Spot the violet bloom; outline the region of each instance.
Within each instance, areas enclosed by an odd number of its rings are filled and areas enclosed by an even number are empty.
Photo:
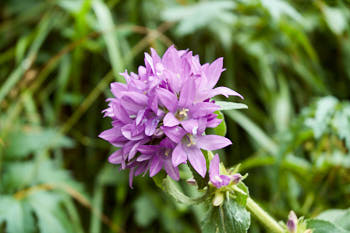
[[[215,154],[215,155],[211,161],[210,163],[209,174],[209,178],[211,183],[217,188],[221,188],[221,187],[229,185],[231,182],[236,183],[238,183],[242,178],[242,177],[239,173],[232,175],[226,175],[220,174],[220,160],[218,154]]]
[[[218,150],[232,143],[225,137],[214,135],[205,135],[205,130],[219,125],[221,121],[214,112],[220,109],[211,98],[218,95],[243,97],[236,92],[225,87],[214,88],[223,70],[223,59],[220,58],[210,64],[201,65],[198,56],[193,56],[191,51],[185,50],[176,50],[174,46],[170,46],[161,59],[153,48],[150,55],[145,52],[145,66],[139,66],[137,74],[125,72],[121,74],[125,79],[126,83],[111,83],[111,91],[114,97],[108,99],[108,108],[103,111],[105,116],[112,118],[112,128],[103,132],[98,136],[119,148],[109,158],[109,162],[121,165],[121,169],[130,169],[130,187],[134,176],[149,172],[150,176],[156,175],[163,168],[171,178],[179,180],[178,165],[189,161],[195,170],[204,177],[207,171],[206,162],[201,150]]]

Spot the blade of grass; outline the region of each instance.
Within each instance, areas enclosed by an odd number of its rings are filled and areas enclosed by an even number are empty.
[[[114,75],[117,79],[119,81],[123,81],[118,79],[120,73],[124,67],[123,61],[121,57],[119,48],[118,47],[118,42],[116,36],[116,34],[113,29],[115,28],[113,21],[113,19],[111,13],[108,8],[103,2],[99,0],[95,0],[92,5],[98,20],[100,30],[103,32],[103,37],[106,43],[108,52],[112,67]]]
[[[43,18],[40,23],[38,27],[37,35],[33,42],[25,59],[22,60],[20,64],[8,78],[5,82],[0,89],[0,103],[4,99],[14,86],[21,78],[25,72],[29,69],[34,62],[36,58],[38,52],[41,46],[52,28],[53,24],[53,20],[56,19],[57,15],[51,13],[47,13]]]
[[[268,151],[273,154],[276,154],[278,148],[274,141],[269,137],[267,136],[263,130],[246,116],[240,112],[238,111],[233,110],[231,111],[225,111],[224,114],[225,114],[239,124],[242,128],[246,130],[251,137],[257,142],[257,144],[264,148]]]

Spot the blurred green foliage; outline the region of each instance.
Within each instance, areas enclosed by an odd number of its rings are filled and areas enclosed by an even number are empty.
[[[188,48],[200,55],[203,64],[223,55],[226,69],[220,83],[242,93],[249,110],[226,111],[227,136],[235,143],[222,152],[226,164],[233,165],[242,162],[241,170],[250,174],[246,180],[252,196],[278,218],[285,220],[290,209],[294,209],[301,216],[312,217],[329,208],[344,208],[349,206],[350,181],[350,104],[344,100],[350,98],[350,9],[348,1],[334,0],[295,1],[279,0],[218,0],[214,1],[174,0],[25,0],[1,0],[0,8],[0,232],[18,233],[23,232],[91,232],[200,232],[200,223],[205,213],[204,207],[179,204],[162,192],[147,178],[136,178],[134,188],[129,190],[126,173],[107,163],[107,156],[114,149],[97,137],[98,133],[109,127],[110,121],[102,118],[101,110],[106,107],[104,99],[111,95],[108,89],[109,82],[122,80],[118,74],[126,69],[134,72],[143,61],[143,52],[153,47],[161,54],[171,43],[182,49]],[[196,195],[196,190],[181,183],[180,187],[189,195]],[[249,232],[265,232],[254,221]]]

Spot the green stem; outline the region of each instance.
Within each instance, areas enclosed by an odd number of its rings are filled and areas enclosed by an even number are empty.
[[[247,203],[246,205],[248,210],[265,226],[270,230],[275,233],[285,233],[285,231],[277,221],[272,217],[264,210],[252,199],[249,196],[247,199]],[[234,185],[233,190],[239,192],[246,194],[245,193],[245,192],[238,187]]]
[[[254,214],[257,219],[269,229],[273,232],[276,233],[284,233],[285,231],[275,219],[273,218],[264,210],[252,199],[249,197],[248,196],[247,203],[247,207],[250,212]]]

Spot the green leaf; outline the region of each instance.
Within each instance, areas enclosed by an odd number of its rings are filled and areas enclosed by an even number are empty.
[[[248,106],[244,104],[240,103],[231,102],[225,101],[215,101],[215,104],[219,105],[222,108],[219,110],[223,111],[228,110],[245,109],[248,109]]]
[[[331,222],[337,226],[349,231],[350,231],[350,209],[344,209],[346,210],[340,209],[331,209],[326,211],[325,211],[318,215],[316,219],[327,221]]]
[[[241,192],[235,192],[235,201],[239,204],[245,207],[247,202],[247,200],[249,196],[249,190],[247,186],[242,182],[241,182],[237,184],[237,186],[241,191],[242,189],[243,193]]]
[[[208,131],[207,134],[213,134],[217,135],[224,136],[226,135],[227,129],[225,121],[224,116],[221,111],[217,111],[214,113],[218,115],[217,119],[222,119],[221,123],[218,126],[214,128],[208,128],[207,131]]]
[[[203,202],[207,199],[208,195],[208,192],[207,192],[203,195],[197,198],[191,198],[184,194],[180,188],[179,184],[174,182],[171,178],[167,177],[167,178],[163,180],[163,184],[162,186],[166,192],[167,192],[177,201],[181,203],[189,205],[198,204]]]
[[[153,220],[157,218],[158,214],[158,213],[157,209],[152,200],[148,195],[144,194],[143,193],[135,202],[135,222],[139,225],[143,227],[145,227],[149,225]]]
[[[339,227],[328,221],[316,219],[312,219],[307,221],[307,228],[313,230],[313,233],[348,233],[350,232]]]
[[[346,15],[341,12],[343,11],[339,8],[337,8],[329,7],[324,4],[322,7],[323,12],[325,17],[325,21],[326,21],[329,27],[335,34],[340,35],[345,31],[346,31],[348,25]]]
[[[186,35],[203,28],[213,25],[219,26],[221,28],[229,28],[230,24],[234,21],[235,17],[231,12],[235,7],[235,3],[231,1],[216,1],[198,2],[200,3],[184,6],[179,6],[170,8],[165,10],[162,14],[162,18],[167,21],[179,21],[179,25],[178,23],[176,32],[181,35]],[[202,16],[205,15],[205,17]]]
[[[34,232],[34,219],[33,215],[28,207],[22,202],[17,200],[11,196],[0,196],[0,222],[6,222],[6,232],[11,233],[29,233]]]
[[[243,206],[239,204],[235,201],[231,199],[225,200],[223,205],[218,207],[211,207],[201,225],[202,233],[245,233],[248,231],[250,224],[250,213]]]
[[[72,140],[67,137],[60,134],[57,130],[51,129],[44,129],[46,130],[34,131],[30,131],[26,132],[20,131],[11,133],[8,137],[7,140],[9,144],[8,145],[5,152],[6,156],[15,158],[19,157],[23,157],[35,152],[45,149],[53,148],[66,147],[70,147],[74,145]]]
[[[27,197],[26,200],[31,206],[34,212],[38,219],[38,226],[41,233],[67,233],[74,232],[73,227],[66,214],[64,209],[61,207],[62,201],[62,196],[56,193],[44,191],[39,191],[32,194]]]

